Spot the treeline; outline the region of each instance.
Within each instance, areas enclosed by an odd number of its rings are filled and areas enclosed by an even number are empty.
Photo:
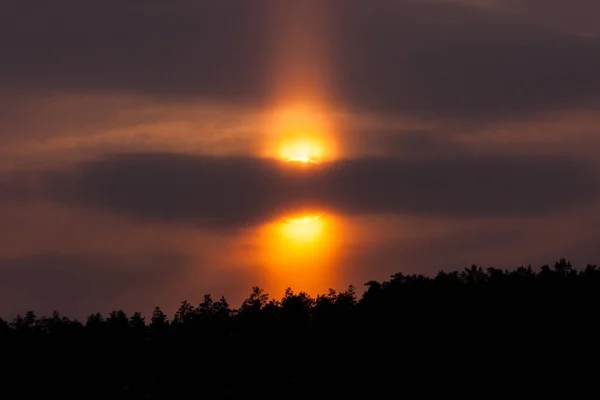
[[[436,277],[396,274],[387,282],[369,281],[359,299],[353,286],[342,292],[334,291],[315,297],[288,289],[282,299],[273,299],[257,286],[239,308],[233,309],[223,297],[215,301],[208,293],[198,305],[184,301],[171,319],[157,307],[147,319],[138,312],[130,316],[120,309],[107,315],[91,314],[84,323],[64,317],[57,312],[41,319],[31,311],[10,321],[0,320],[0,342],[11,371],[3,375],[8,386],[37,381],[29,390],[45,389],[41,393],[46,394],[59,375],[63,376],[62,397],[84,391],[87,398],[177,398],[201,387],[205,394],[231,398],[254,392],[276,396],[282,390],[307,395],[315,391],[339,394],[382,393],[399,381],[412,382],[414,376],[472,376],[482,383],[487,375],[502,372],[511,374],[513,382],[519,375],[544,379],[560,370],[563,383],[571,373],[581,379],[600,370],[596,359],[600,329],[600,268],[592,264],[578,271],[564,258],[551,266],[546,265],[537,270],[528,267],[506,270],[473,266],[462,271],[440,272]]]

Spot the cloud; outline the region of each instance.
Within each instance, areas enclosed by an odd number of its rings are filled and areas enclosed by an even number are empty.
[[[600,82],[597,72],[600,59],[597,40],[568,36],[523,19],[486,10],[471,9],[450,4],[386,2],[377,6],[365,3],[344,9],[342,17],[348,27],[344,32],[345,41],[352,44],[352,52],[340,54],[336,77],[345,84],[338,85],[348,100],[359,99],[362,105],[369,105],[372,109],[402,112],[430,117],[467,117],[473,119],[507,118],[539,111],[598,102]]]
[[[442,1],[467,4],[482,7],[486,7],[500,11],[517,13],[525,16],[531,19],[556,26],[566,30],[583,34],[600,34],[598,26],[600,11],[600,4],[595,0],[573,0],[566,2],[563,0],[421,0],[424,1]]]
[[[80,254],[49,253],[12,258],[0,258],[0,292],[2,296],[1,315],[22,314],[31,309],[42,315],[47,315],[55,309],[67,315],[82,318],[92,312],[101,311],[106,314],[113,307],[117,309],[123,306],[123,301],[127,299],[127,306],[147,311],[165,291],[169,290],[169,283],[174,282],[184,274],[186,261],[185,257],[172,253],[157,254],[151,255],[119,256],[104,254]]]
[[[347,0],[307,1],[302,3],[324,16],[327,34],[317,40],[327,48],[328,58],[320,66],[330,78],[328,96],[339,106],[374,112],[448,118],[495,119],[557,109],[599,104],[600,91],[600,40],[567,34],[515,15],[445,3],[376,0],[367,2]],[[0,45],[3,49],[3,62],[0,66],[0,85],[14,90],[139,93],[166,99],[196,97],[261,105],[286,84],[278,81],[280,64],[273,40],[287,40],[276,28],[272,1],[217,0],[198,3],[181,0],[170,2],[106,1],[95,3],[63,0],[55,2],[8,2],[0,19]],[[298,70],[311,69],[316,57],[307,54],[296,63]],[[318,21],[309,21],[305,27],[306,35]],[[304,82],[308,86],[319,82]]]
[[[442,157],[443,158],[469,156],[469,151],[457,138],[457,133],[452,130],[436,129],[405,129],[401,128],[387,132],[383,132],[379,130],[360,127],[356,128],[350,127],[344,133],[344,140],[345,150],[352,155],[364,156],[371,155],[407,158],[414,159],[419,158],[423,160]],[[484,136],[479,133],[479,137]]]
[[[262,80],[256,78],[267,73],[266,56],[263,46],[268,28],[265,24],[264,7],[241,1],[212,1],[195,4],[181,0],[168,4],[162,2],[110,1],[83,4],[76,1],[59,1],[52,4],[36,1],[26,3],[10,2],[5,9],[2,33],[10,36],[10,41],[3,44],[9,53],[1,70],[7,79],[27,80],[37,89],[85,89],[151,92],[184,96],[188,94],[244,97],[246,95],[254,97],[260,88]]]
[[[524,216],[543,215],[588,202],[596,197],[597,178],[594,170],[583,161],[555,156],[480,156],[468,155],[422,159],[374,158],[351,159],[321,164],[311,169],[297,168],[273,160],[241,157],[212,157],[165,153],[133,153],[117,155],[81,164],[69,171],[49,173],[38,176],[38,194],[28,193],[29,198],[47,198],[69,205],[107,210],[137,218],[181,223],[213,228],[234,228],[259,224],[275,217],[305,209],[324,209],[347,215],[400,214],[470,218],[493,216]]]

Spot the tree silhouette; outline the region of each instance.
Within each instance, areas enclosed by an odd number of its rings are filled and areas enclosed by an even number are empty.
[[[49,317],[39,317],[32,311],[16,316],[10,323],[0,318],[0,344],[7,372],[3,376],[4,389],[26,390],[30,398],[54,396],[80,398],[160,399],[184,398],[193,393],[231,398],[254,395],[300,397],[319,395],[353,397],[360,395],[379,397],[402,393],[424,377],[429,383],[418,388],[442,387],[446,396],[458,387],[462,396],[485,384],[479,395],[512,387],[512,393],[523,393],[529,385],[533,394],[556,393],[564,386],[573,394],[588,382],[595,383],[599,368],[594,361],[600,353],[598,314],[600,303],[600,269],[592,264],[579,271],[565,258],[535,270],[530,266],[507,270],[473,265],[461,271],[440,272],[434,277],[396,273],[386,282],[368,281],[360,297],[352,285],[342,292],[332,289],[315,297],[288,288],[281,300],[273,299],[262,289],[256,286],[236,311],[222,295],[217,302],[208,293],[196,305],[184,300],[171,319],[157,306],[148,320],[139,312],[111,311],[105,319],[101,313],[90,314],[84,324],[55,312]],[[441,383],[451,377],[452,385]]]
[[[166,334],[168,330],[169,326],[169,321],[166,314],[157,306],[154,310],[152,314],[151,321],[149,326],[150,330],[155,336],[162,335]]]

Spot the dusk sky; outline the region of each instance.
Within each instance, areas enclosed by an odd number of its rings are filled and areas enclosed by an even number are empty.
[[[600,262],[600,2],[596,0],[30,0],[3,0],[0,19],[0,317],[31,310],[44,314],[56,309],[74,318],[119,308],[149,313],[157,304],[171,314],[183,299],[197,304],[205,293],[224,295],[236,308],[256,285],[279,298],[288,286],[314,295],[354,284],[361,294],[365,281],[387,279],[395,272],[430,274],[477,265],[509,269],[527,264],[538,266],[567,256],[578,267]]]

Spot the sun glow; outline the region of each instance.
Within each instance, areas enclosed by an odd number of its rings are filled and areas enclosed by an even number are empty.
[[[319,216],[304,216],[296,218],[286,219],[287,224],[283,224],[281,227],[281,231],[284,237],[290,244],[297,245],[312,243],[319,240],[322,236],[324,228],[324,224]]]
[[[298,217],[290,218],[284,218],[284,220],[292,224],[308,224],[313,223],[320,220],[321,219],[321,215],[309,215],[307,216]]]
[[[335,156],[331,138],[331,125],[326,113],[319,111],[314,107],[304,106],[297,106],[280,109],[270,114],[266,126],[267,131],[270,132],[270,142],[266,150],[269,156],[275,156],[281,160],[308,164],[317,163]]]
[[[313,164],[318,163],[318,161],[311,159],[313,158],[305,157],[293,157],[286,160],[287,162],[291,162],[307,164]]]
[[[282,135],[281,141],[278,145],[278,155],[281,159],[289,161],[308,162],[313,162],[324,158],[324,145],[317,139],[309,137],[287,137],[286,135]]]
[[[278,146],[278,157],[287,161],[313,163],[324,158],[325,154],[324,148],[325,146],[317,140],[313,138],[288,138],[287,140],[284,136]]]
[[[324,292],[333,285],[332,280],[336,280],[333,268],[339,234],[335,218],[329,215],[306,212],[284,216],[263,226],[257,239],[260,244],[261,264],[267,268],[272,295],[288,286],[307,291],[311,293]]]

